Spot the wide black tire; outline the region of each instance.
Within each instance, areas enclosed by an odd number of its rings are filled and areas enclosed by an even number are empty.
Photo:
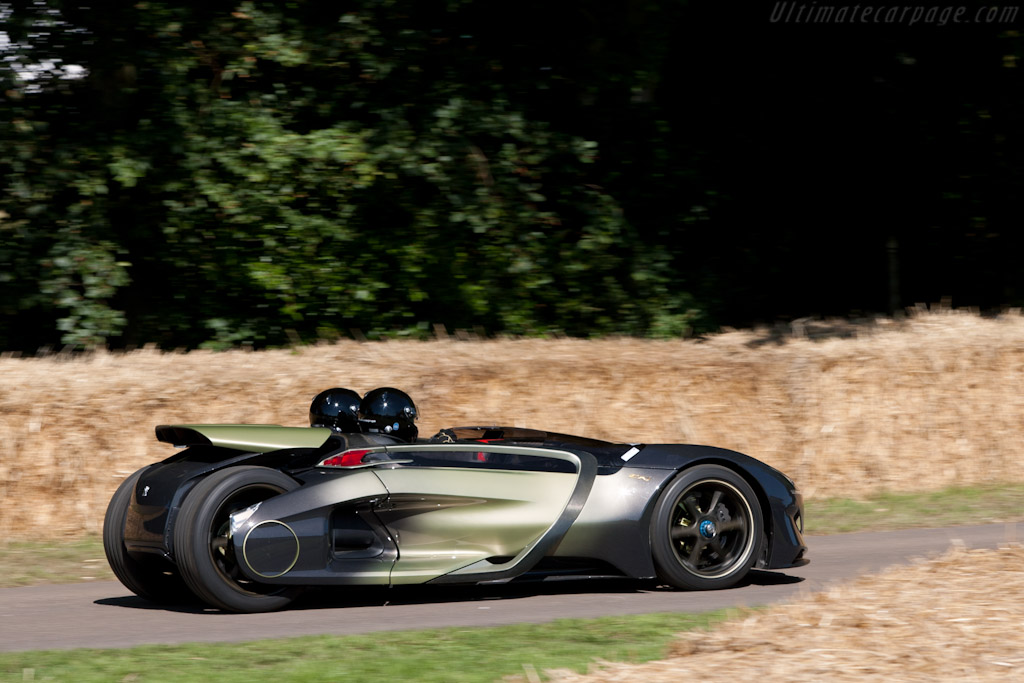
[[[173,604],[195,600],[195,596],[189,591],[176,567],[170,562],[156,555],[129,554],[124,544],[124,532],[126,518],[136,484],[143,470],[140,469],[122,482],[113,495],[106,510],[103,528],[103,545],[108,562],[115,575],[125,587],[144,599],[161,604]]]
[[[755,493],[746,480],[734,471],[722,466],[706,464],[685,470],[672,480],[657,501],[651,523],[651,545],[654,562],[659,578],[666,583],[678,588],[693,590],[708,590],[725,588],[736,584],[746,576],[756,561],[764,527],[762,512]]]
[[[239,570],[234,543],[228,536],[229,515],[234,512],[298,487],[298,483],[282,472],[262,467],[240,466],[215,472],[198,484],[187,496],[181,508],[174,530],[174,552],[185,582],[194,593],[210,605],[227,611],[248,613],[274,611],[288,606],[301,591],[300,587],[272,585],[251,581]]]

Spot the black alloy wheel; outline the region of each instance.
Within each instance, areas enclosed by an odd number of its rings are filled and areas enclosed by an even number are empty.
[[[659,578],[674,587],[695,590],[721,589],[734,585],[745,577],[756,560],[759,543],[763,533],[763,517],[757,497],[750,485],[741,475],[723,466],[707,464],[684,470],[669,484],[657,502],[651,524],[651,538],[652,552]]]

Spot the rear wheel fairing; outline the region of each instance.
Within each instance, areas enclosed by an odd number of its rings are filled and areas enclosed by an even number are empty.
[[[175,453],[163,461],[149,466],[143,470],[133,492],[133,498],[126,516],[125,545],[131,552],[146,552],[164,555],[173,554],[173,527],[176,515],[185,497],[198,481],[208,475],[225,468],[242,465],[260,465],[286,470],[293,466],[311,467],[327,452],[339,446],[334,439],[329,439],[318,449],[295,448],[264,453],[248,452],[213,446],[194,446]]]
[[[202,480],[183,503],[175,531],[176,560],[183,578],[191,591],[211,606],[234,612],[263,612],[284,608],[299,594],[301,588],[270,586],[239,571],[239,561],[248,555],[245,547],[240,554],[232,545],[230,534],[230,518],[238,511],[252,508],[272,498],[297,489],[299,482],[280,471],[257,466],[244,466],[222,470]],[[262,537],[263,546],[251,549],[261,575],[269,576],[287,569],[297,553],[293,534],[284,547],[271,536]],[[267,553],[266,543],[270,539],[273,553]],[[273,526],[280,530],[287,530],[280,524]]]
[[[267,525],[282,525],[295,534],[298,546],[297,558],[290,568],[276,576],[261,576],[258,568],[242,562],[241,569],[247,576],[265,583],[296,584],[387,584],[398,552],[387,531],[377,518],[373,510],[387,497],[387,491],[372,470],[362,469],[344,472],[313,471],[301,476],[305,486],[261,503],[254,512],[233,516],[232,541],[237,553],[252,539],[256,542]]]
[[[143,471],[136,485],[126,518],[125,533],[125,545],[130,551],[169,554],[173,552],[173,523],[182,500],[200,478],[219,469],[244,463],[255,455],[210,448],[198,448],[194,454],[203,456],[194,460],[188,457],[190,451],[185,451],[166,461],[152,465]]]
[[[170,603],[186,601],[191,595],[175,566],[164,558],[155,554],[130,552],[124,543],[125,522],[137,481],[142,469],[127,478],[114,493],[105,513],[103,527],[103,542],[105,553],[111,568],[122,584],[143,598],[156,602]]]

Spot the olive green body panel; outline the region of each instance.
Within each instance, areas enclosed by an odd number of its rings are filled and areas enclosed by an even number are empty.
[[[556,544],[575,519],[593,484],[595,465],[591,455],[558,450],[485,444],[421,444],[374,447],[366,450],[389,457],[353,466],[317,469],[299,475],[305,486],[287,495],[266,500],[256,509],[234,517],[234,543],[271,550],[269,529],[294,534],[298,558],[293,567],[276,576],[268,576],[261,566],[242,561],[242,571],[253,579],[268,583],[410,584],[431,581],[458,581],[501,580],[527,570]],[[344,510],[363,510],[369,527],[380,524],[378,536],[384,542],[373,551],[341,552],[331,539],[324,543],[325,523]],[[534,458],[568,462],[557,471],[529,467]],[[471,465],[478,456],[496,458],[483,466]],[[259,526],[259,538],[248,539],[248,534]],[[514,461],[494,461],[512,456]]]
[[[399,548],[399,558],[391,572],[392,584],[419,583],[493,557],[514,557],[544,534],[561,515],[574,489],[578,475],[569,473],[450,468],[436,469],[405,468],[375,471],[388,490],[403,492],[391,495],[387,508],[378,511],[378,515],[392,533]]]
[[[331,431],[326,428],[287,427],[276,425],[247,425],[211,424],[209,425],[161,425],[156,428],[157,437],[160,441],[180,446],[193,446],[210,445],[248,452],[260,453],[293,448],[317,448],[323,445],[331,435]]]
[[[569,463],[573,472],[537,471],[510,463],[492,470],[462,467],[409,468],[410,472],[435,471],[439,477],[435,489],[448,489],[454,496],[472,500],[483,499],[481,504],[449,507],[462,509],[461,514],[450,515],[436,524],[431,520],[415,523],[414,531],[422,534],[423,546],[429,545],[428,535],[432,534],[456,550],[466,547],[468,538],[458,528],[469,526],[476,534],[474,552],[508,549],[509,553],[526,541],[514,556],[502,553],[485,555],[474,561],[455,552],[454,561],[444,556],[442,547],[410,547],[411,551],[424,550],[410,557],[414,561],[393,571],[392,584],[428,580],[439,582],[494,581],[506,580],[527,571],[554,548],[575,520],[593,485],[597,464],[591,454],[564,450],[479,443],[473,444],[401,445],[386,448],[390,456],[415,458],[415,452],[433,454],[446,453],[459,461],[475,454],[489,459],[493,454],[500,463],[502,455],[540,462],[555,460]],[[451,494],[433,493],[436,510],[417,516],[430,517],[448,509],[441,507],[442,500],[451,501]],[[457,484],[445,485],[444,478],[463,468],[481,477],[460,476]],[[526,517],[522,520],[495,522],[496,509]],[[501,525],[498,535],[473,519],[478,514]],[[420,484],[415,476],[409,479],[393,479],[392,486]],[[492,478],[487,475],[500,473],[531,476]],[[542,512],[530,511],[529,500],[540,504]],[[551,505],[544,495],[553,495],[557,504]],[[383,478],[389,470],[379,468],[376,473]],[[404,492],[388,487],[392,497]],[[486,499],[480,491],[493,496]],[[408,502],[409,496],[398,499]],[[400,549],[400,564],[404,551]],[[452,541],[464,542],[453,546]]]

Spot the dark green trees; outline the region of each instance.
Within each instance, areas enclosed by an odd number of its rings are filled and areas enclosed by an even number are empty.
[[[271,344],[361,330],[370,334],[427,329],[430,324],[518,333],[679,331],[691,316],[687,299],[671,293],[661,256],[646,251],[595,164],[599,146],[555,104],[578,101],[607,82],[568,83],[555,46],[533,51],[541,37],[524,21],[510,34],[478,3],[408,3],[117,3],[100,13],[74,3],[7,3],[12,56],[3,70],[7,124],[0,135],[0,189],[3,195],[0,345],[125,343],[198,344],[205,342]],[[604,81],[624,80],[632,67],[626,63]],[[32,78],[25,68],[59,58]],[[580,10],[558,25],[564,30],[587,13]],[[576,42],[597,41],[596,27]],[[77,67],[58,76],[56,66]]]
[[[418,334],[436,324],[490,332],[661,335],[798,316],[877,312],[952,295],[954,304],[993,307],[1024,304],[1024,269],[1019,269],[1022,111],[1017,17],[967,25],[797,24],[771,20],[771,7],[638,0],[501,3],[476,1],[104,2],[102,12],[83,0],[0,0],[0,349],[32,350],[44,344],[272,345],[349,334]]]

